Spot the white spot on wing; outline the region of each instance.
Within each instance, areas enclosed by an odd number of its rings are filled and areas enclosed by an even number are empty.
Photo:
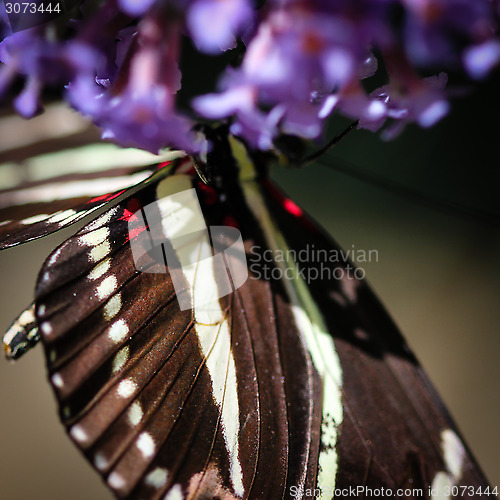
[[[48,263],[49,264],[51,265],[55,263],[55,262],[59,257],[63,249],[63,247],[61,247],[54,251],[54,252],[50,257]]]
[[[443,500],[451,498],[444,493],[446,489],[450,489],[453,485],[448,474],[442,471],[435,475],[431,485],[431,491],[437,494],[432,494],[432,500]]]
[[[158,489],[162,487],[166,484],[168,476],[168,471],[163,468],[158,467],[151,471],[145,478],[145,484],[154,488]]]
[[[445,463],[447,469],[457,481],[461,478],[463,470],[462,471],[465,455],[465,451],[463,443],[454,431],[450,429],[445,429],[441,434],[441,442]]]
[[[175,484],[177,485],[173,486],[164,498],[164,500],[183,500],[184,498],[184,494],[183,494],[181,486],[179,484]]]
[[[51,216],[48,214],[38,214],[31,217],[26,218],[21,220],[20,223],[26,225],[34,224],[35,223],[44,221]]]
[[[9,328],[3,338],[4,345],[8,347],[15,337],[20,333],[24,331],[29,324],[35,322],[34,313],[34,307],[33,304],[30,308],[25,310]],[[27,332],[28,338],[36,332],[37,328],[36,327]]]
[[[101,471],[105,470],[108,466],[109,462],[106,458],[101,452],[97,452],[95,455],[94,460],[94,464],[97,469]]]
[[[48,321],[41,323],[40,328],[42,333],[48,336],[49,336],[52,334],[53,330],[52,326]]]
[[[22,329],[19,324],[16,321],[9,329],[4,336],[3,339],[4,344],[9,344],[15,337],[17,335],[22,331]]]
[[[120,319],[111,325],[108,332],[108,338],[114,343],[118,343],[122,341],[127,337],[129,332],[129,328],[124,319]]]
[[[46,312],[46,308],[45,304],[40,304],[38,307],[38,313],[40,316],[44,316]]]
[[[115,373],[117,372],[124,366],[128,359],[129,355],[129,346],[125,346],[117,353],[113,359],[112,368],[112,372]]]
[[[117,281],[116,276],[112,275],[105,278],[99,285],[96,290],[97,297],[102,300],[108,297],[116,290],[117,286]]]
[[[114,317],[117,315],[121,308],[122,304],[121,298],[121,294],[118,293],[111,297],[104,307],[104,317],[106,321],[110,321]]]
[[[80,443],[85,443],[88,439],[88,435],[86,431],[78,424],[77,424],[72,427],[71,428],[69,432],[70,436],[76,441]]]
[[[132,380],[130,379],[123,379],[119,384],[117,388],[117,392],[119,396],[124,398],[128,398],[133,395],[138,388],[137,384]]]
[[[92,248],[88,255],[88,259],[92,262],[98,262],[104,259],[111,251],[110,242],[107,240]]]
[[[68,210],[61,211],[54,214],[47,222],[51,223],[55,223],[65,221],[68,219],[73,218],[77,215],[76,211],[72,209],[68,209]]]
[[[137,448],[141,451],[142,455],[146,458],[150,458],[154,455],[156,450],[156,446],[154,441],[150,434],[146,432],[142,432],[138,437],[136,443]]]
[[[138,425],[141,421],[143,417],[143,411],[140,402],[136,401],[130,406],[130,407],[127,413],[128,420],[130,424],[134,426]]]
[[[108,239],[110,234],[108,227],[101,227],[101,228],[78,237],[78,244],[83,245],[95,247],[99,245]]]
[[[19,320],[20,324],[22,325],[26,325],[34,321],[34,316],[33,309],[31,308],[26,310],[20,315]]]
[[[118,206],[116,206],[93,221],[92,221],[87,225],[87,229],[91,231],[93,231],[104,225],[108,223],[111,219],[118,211]]]
[[[453,498],[444,494],[445,486],[449,490],[458,483],[462,475],[463,469],[463,464],[465,456],[465,449],[463,443],[454,431],[450,429],[446,429],[441,432],[441,445],[445,467],[445,471],[439,471],[434,477],[432,484],[432,489],[438,494],[432,496],[432,500],[441,500]]]
[[[107,480],[108,485],[112,488],[118,490],[124,487],[126,484],[125,478],[123,476],[116,472],[112,472],[109,476]]]
[[[104,275],[110,269],[111,265],[111,259],[108,257],[95,266],[88,275],[88,279],[93,280],[94,280]]]
[[[58,388],[62,388],[64,386],[64,382],[62,376],[58,373],[56,373],[52,375],[51,380],[52,384],[56,387]]]

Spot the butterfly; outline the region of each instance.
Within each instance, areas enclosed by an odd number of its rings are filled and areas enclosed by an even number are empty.
[[[253,156],[242,143],[221,133],[219,149],[209,160],[214,170],[214,181],[208,186],[199,179],[193,159],[176,155],[130,168],[125,180],[108,170],[100,179],[118,187],[105,195],[80,191],[82,179],[74,167],[70,175],[21,183],[6,192],[10,214],[20,214],[0,227],[6,246],[44,235],[108,203],[110,207],[59,246],[46,260],[37,283],[34,305],[21,314],[5,338],[11,357],[15,357],[41,338],[50,378],[67,432],[118,498],[294,498],[369,495],[369,490],[403,492],[409,497],[445,498],[462,486],[473,487],[476,498],[497,493],[488,486],[429,381],[380,303],[348,262],[334,258],[341,250],[295,203],[275,187],[266,174],[266,158]],[[36,204],[15,196],[16,192],[38,195],[56,183],[75,183],[62,200],[44,198]],[[242,242],[243,255],[225,251]],[[158,250],[167,255],[166,264],[158,259]],[[230,228],[235,231],[218,233],[212,228]],[[181,297],[189,299],[189,307],[183,307]],[[159,233],[162,244],[151,244]],[[139,182],[135,192],[126,191]]]

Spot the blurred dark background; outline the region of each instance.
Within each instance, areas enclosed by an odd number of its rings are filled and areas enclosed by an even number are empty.
[[[297,169],[275,169],[272,175],[287,192],[323,225],[343,247],[378,251],[379,261],[363,265],[369,281],[403,332],[436,386],[492,485],[500,485],[500,397],[499,393],[500,371],[498,358],[500,351],[499,304],[500,264],[498,260],[500,245],[500,228],[483,219],[439,211],[427,202],[415,203],[408,194],[374,186],[336,171],[335,166],[362,168],[443,201],[448,201],[498,215],[500,128],[497,121],[500,111],[500,77],[498,73],[470,96],[454,102],[451,114],[431,130],[410,127],[396,140],[386,143],[373,134],[361,131],[352,132],[322,162],[330,166],[318,165]],[[16,363],[0,362],[0,470],[1,498],[8,500],[94,500],[111,498],[97,477],[66,437],[57,417],[54,399],[46,379],[41,349],[37,348]],[[3,252],[0,256],[0,276],[2,280],[2,297],[0,303],[0,329],[5,330],[18,312],[31,301],[37,271],[50,251],[74,230],[70,229],[45,239]]]

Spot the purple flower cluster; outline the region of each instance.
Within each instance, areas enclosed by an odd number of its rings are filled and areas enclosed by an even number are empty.
[[[68,100],[74,108],[91,117],[103,130],[103,136],[122,144],[155,151],[166,146],[181,148],[193,152],[200,148],[192,127],[200,120],[229,120],[232,132],[259,149],[269,149],[280,134],[290,134],[309,139],[320,138],[328,117],[337,111],[360,122],[358,126],[376,131],[382,127],[385,138],[394,136],[410,121],[425,127],[431,126],[446,114],[449,107],[444,70],[461,71],[472,79],[484,78],[500,62],[500,41],[495,7],[490,0],[269,0],[258,8],[252,0],[104,0],[98,8],[93,2],[81,4],[81,16],[63,29],[56,22],[8,35],[0,45],[0,95],[6,93],[18,74],[25,75],[25,87],[13,102],[19,113],[29,118],[40,110],[40,96],[45,85],[64,88]],[[180,111],[177,94],[181,87],[180,61],[186,36],[198,51],[211,57],[232,49],[241,53],[240,65],[228,67],[211,93],[193,96],[190,109]],[[385,78],[385,85],[367,92],[374,74],[378,81]],[[2,13],[2,33],[7,33],[6,18]]]

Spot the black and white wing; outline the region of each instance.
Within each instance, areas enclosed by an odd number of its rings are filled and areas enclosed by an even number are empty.
[[[6,248],[47,235],[77,221],[115,199],[128,189],[144,181],[178,154],[167,152],[160,156],[134,149],[125,149],[100,141],[95,130],[69,110],[54,105],[48,108],[47,113],[29,122],[13,116],[1,117],[2,139],[0,146],[0,249]]]
[[[220,191],[174,170],[92,221],[50,255],[41,271],[36,293],[36,316],[46,354],[50,380],[60,405],[61,417],[70,435],[118,498],[134,499],[225,498],[331,498],[347,494],[345,488],[365,488],[357,493],[362,498],[368,488],[411,489],[410,498],[448,498],[447,491],[454,486],[488,487],[435,392],[387,314],[364,282],[345,277],[345,264],[327,263],[329,279],[311,279],[320,264],[315,258],[305,261],[295,258],[310,245],[330,253],[338,247],[269,183],[246,178]],[[215,233],[209,239],[192,214],[200,209],[206,227],[234,227],[240,233],[246,254],[245,260],[225,252],[221,261]],[[163,232],[163,246],[153,244],[154,220]],[[243,265],[249,279],[239,280],[234,271]],[[157,257],[161,246],[168,266],[162,269]],[[224,292],[223,274],[232,282],[231,294]],[[179,204],[178,194],[189,192],[197,195]],[[182,306],[187,296],[191,306]]]

